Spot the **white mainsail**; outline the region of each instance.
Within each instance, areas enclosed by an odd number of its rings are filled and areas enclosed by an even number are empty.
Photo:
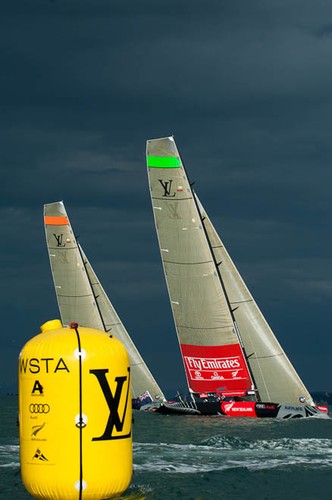
[[[193,392],[193,377],[218,378],[223,394],[238,389],[248,388],[248,382],[254,383],[259,400],[297,404],[304,403],[313,405],[312,398],[278,342],[227,252],[203,207],[194,193],[189,182],[173,137],[167,137],[147,141],[147,156],[148,174],[155,222],[163,265],[179,342],[181,347],[189,387]],[[237,379],[240,373],[226,371],[219,366],[226,366],[237,354],[237,344],[241,345],[249,371],[246,383],[231,384],[227,378]],[[187,351],[183,349],[183,344],[196,345],[188,362]],[[227,350],[214,350],[205,350],[205,346],[224,346]],[[210,381],[206,386],[207,390],[217,387]],[[214,374],[204,368],[215,367]],[[203,354],[200,359],[199,348]]]
[[[253,384],[225,294],[215,264],[213,254],[206,240],[206,235],[196,203],[173,138],[168,138],[153,140],[147,142],[147,153],[148,171],[153,209],[166,281],[189,388],[191,392],[197,393],[220,390],[224,393],[245,393]]]
[[[47,246],[58,305],[63,325],[68,325],[72,322],[76,322],[80,325],[109,332],[122,342],[126,348],[130,359],[132,387],[132,397],[136,398],[148,391],[153,400],[162,400],[166,398],[141,356],[121,321],[102,286],[85,254],[77,241],[65,208],[64,203],[61,201],[44,205],[44,218]]]

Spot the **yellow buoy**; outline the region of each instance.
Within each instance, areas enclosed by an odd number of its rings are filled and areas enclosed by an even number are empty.
[[[63,328],[59,319],[45,323],[41,328],[42,332],[26,343],[19,356],[19,412],[21,473],[23,482],[29,493],[36,498],[67,500],[99,500],[121,494],[129,485],[132,473],[132,418],[129,358],[124,346],[116,339],[101,331],[72,324],[70,328]]]

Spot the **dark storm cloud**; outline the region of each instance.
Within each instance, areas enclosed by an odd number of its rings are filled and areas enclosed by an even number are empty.
[[[183,376],[158,250],[146,180],[145,139],[174,134],[191,180],[232,255],[284,347],[307,384],[314,388],[332,389],[328,354],[331,344],[327,323],[332,290],[330,221],[332,81],[332,5],[325,1],[293,0],[172,1],[100,0],[18,0],[1,4],[0,19],[1,52],[0,101],[1,173],[0,226],[2,241],[0,253],[2,284],[0,293],[4,330],[4,356],[1,362],[0,383],[6,386],[15,375],[18,348],[50,317],[58,316],[45,244],[42,220],[42,204],[62,199],[87,254],[129,332],[161,384],[175,386]],[[307,359],[311,351],[322,371],[313,374]],[[168,359],[176,355],[179,362],[170,382]]]

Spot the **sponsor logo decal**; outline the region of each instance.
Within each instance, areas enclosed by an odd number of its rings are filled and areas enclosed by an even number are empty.
[[[225,412],[229,412],[233,406],[235,404],[233,403],[227,403],[229,404],[224,404],[223,407],[225,410]]]
[[[276,405],[267,404],[263,403],[256,403],[256,408],[259,409],[267,409],[272,410],[276,409]]]
[[[181,349],[188,379],[191,387],[195,392],[214,391],[222,390],[222,392],[227,391],[245,391],[251,387],[251,382],[247,367],[240,347],[238,344],[223,346],[198,346],[182,344]]]
[[[167,205],[168,214],[169,218],[174,219],[179,219],[181,218],[178,212],[178,203],[176,202],[172,203],[170,201]]]
[[[46,462],[49,460],[46,457],[38,447],[33,457],[32,456],[32,460],[36,460],[44,462]]]
[[[106,378],[106,373],[108,373],[108,369],[94,369],[89,372],[97,377],[97,379],[107,404],[109,411],[109,416],[103,434],[98,437],[93,437],[91,441],[99,441],[117,439],[123,439],[129,437],[131,434],[131,428],[128,433],[124,428],[125,419],[128,405],[130,389],[130,376],[115,377],[116,386],[115,393],[113,394]],[[119,414],[120,403],[123,398],[122,405],[122,415]]]
[[[246,376],[244,366],[241,366],[241,360],[240,356],[224,357],[208,357],[188,356],[184,355],[183,357],[188,371],[190,374],[192,380],[216,380],[239,379],[246,379]]]
[[[252,416],[256,416],[255,411],[255,403],[253,402],[223,402],[221,407],[224,412],[231,415],[235,414],[239,416],[244,416],[249,414]]]
[[[284,405],[284,409],[293,411],[302,412],[304,411],[304,408],[302,406],[298,406]]]
[[[43,387],[38,380],[36,380],[33,387],[31,395],[39,395],[37,396],[43,395]]]
[[[328,408],[327,406],[317,405],[316,404],[316,408],[320,411],[326,413],[328,413]]]
[[[56,234],[54,233],[53,235],[56,240],[57,244],[57,247],[65,247],[66,245],[67,244],[63,243],[63,234]]]
[[[56,359],[54,358],[21,358],[19,367],[20,369],[20,373],[30,373],[34,374],[41,373],[56,373],[59,371],[64,372],[62,371],[70,372],[63,358]]]
[[[42,430],[45,425],[45,421],[43,424],[34,426],[32,428],[31,436],[35,436],[34,437]]]
[[[165,181],[159,179],[159,181],[162,186],[164,190],[164,192],[163,196],[166,197],[175,197],[175,193],[174,190],[172,194],[171,195],[172,184],[173,180]]]
[[[29,406],[29,412],[35,414],[48,414],[50,410],[50,406],[47,404],[39,404],[31,403]]]
[[[227,370],[236,368],[240,368],[240,362],[239,357],[227,358],[203,358],[184,356],[184,358],[189,369],[197,369],[201,371],[204,370],[204,371],[218,370]],[[237,376],[239,369],[234,372],[230,372],[232,376]],[[214,378],[218,376],[218,372],[214,372],[213,374]]]

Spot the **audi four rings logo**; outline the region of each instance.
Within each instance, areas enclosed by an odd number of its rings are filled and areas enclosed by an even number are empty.
[[[47,404],[33,404],[33,403],[29,405],[29,409],[30,413],[40,413],[45,414],[49,413],[50,409],[50,406]]]

